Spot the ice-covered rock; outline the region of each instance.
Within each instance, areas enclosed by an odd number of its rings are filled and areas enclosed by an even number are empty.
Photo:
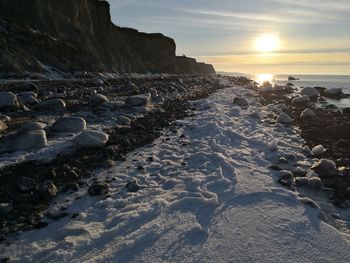
[[[75,141],[77,145],[81,148],[83,148],[96,147],[105,145],[109,138],[108,134],[107,134],[103,132],[91,130],[87,130],[89,131],[83,131],[81,134],[76,137]]]
[[[320,93],[319,92],[318,90],[312,87],[306,87],[301,90],[301,95],[305,95],[309,96],[310,99],[314,99],[318,97]]]
[[[306,104],[310,101],[310,97],[306,95],[304,95],[293,99],[292,102],[294,104]]]
[[[313,147],[311,151],[311,152],[313,156],[317,156],[321,155],[326,152],[326,149],[322,146],[324,145],[316,145],[318,146]]]
[[[6,123],[1,120],[0,121],[0,132],[1,132],[5,131],[8,127],[6,124]]]
[[[46,132],[43,130],[34,130],[30,131],[27,131],[19,134],[19,135],[13,142],[13,148],[16,150],[30,150],[34,149],[43,148],[47,146],[47,141]]]
[[[149,93],[145,94],[144,94],[127,97],[125,100],[125,106],[128,107],[149,107],[151,104],[151,94]]]
[[[90,106],[98,106],[104,103],[105,102],[109,102],[108,98],[104,95],[100,94],[95,94],[91,96],[88,103],[89,103]]]
[[[24,123],[23,123],[19,130],[19,132],[23,132],[37,130],[41,130],[45,128],[46,126],[46,124],[41,122],[26,122]]]
[[[248,101],[245,98],[237,97],[235,99],[234,97],[233,103],[238,106],[241,107],[248,107],[249,105]]]
[[[322,159],[315,164],[310,168],[315,172],[321,177],[334,176],[339,174],[337,173],[339,173],[336,165],[334,161],[327,159]]]
[[[277,122],[280,123],[284,124],[288,124],[292,123],[293,119],[287,114],[285,113],[281,113],[277,119]]]
[[[17,96],[13,93],[8,91],[2,91],[4,92],[0,92],[0,108],[7,107],[15,108],[19,107],[19,104]]]
[[[63,110],[66,106],[65,102],[61,99],[48,99],[50,100],[43,101],[38,104],[34,105],[33,108],[34,110],[51,111],[58,111]]]
[[[300,117],[303,118],[311,118],[316,117],[316,114],[309,108],[305,109],[301,114]]]
[[[340,98],[344,95],[342,89],[340,88],[336,88],[332,89],[327,89],[324,91],[324,95],[325,97],[334,98]]]
[[[30,92],[22,92],[18,94],[17,95],[18,99],[24,104],[28,106],[31,106],[39,103],[38,99],[36,98],[37,96],[37,94],[29,91]]]
[[[79,117],[60,117],[52,126],[52,130],[55,132],[69,133],[73,133],[82,131],[86,129],[86,122],[83,118]]]

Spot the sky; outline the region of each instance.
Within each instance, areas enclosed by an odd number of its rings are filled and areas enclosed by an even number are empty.
[[[144,32],[160,32],[176,40],[177,46],[177,54],[195,57],[200,61],[212,63],[217,71],[236,72],[254,74],[303,74],[350,75],[350,0],[109,0],[113,22],[120,26],[132,27]],[[257,40],[266,35],[273,36],[276,43],[264,43],[268,44],[275,44],[275,48],[267,52],[258,47]]]

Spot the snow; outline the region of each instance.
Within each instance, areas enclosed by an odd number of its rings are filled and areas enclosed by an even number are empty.
[[[250,117],[253,112],[260,112],[262,119],[271,114],[269,107],[260,105],[254,92],[236,86],[219,91],[210,98],[193,103],[197,109],[194,115],[178,123],[183,124],[176,134],[168,131],[152,144],[129,154],[127,160],[107,170],[96,171],[96,178],[114,178],[110,185],[110,195],[106,198],[93,198],[84,194],[84,190],[71,196],[59,196],[50,209],[59,210],[61,204],[70,204],[66,212],[80,214],[73,219],[67,217],[49,224],[46,228],[23,233],[8,246],[0,245],[4,255],[21,262],[210,262],[350,262],[348,236],[320,219],[320,209],[307,198],[300,198],[297,194],[277,184],[278,173],[267,168],[283,157],[288,161],[283,168],[289,170],[296,166],[309,169],[313,161],[306,158],[303,153],[303,142],[295,128],[277,124],[267,124],[256,118]],[[232,106],[232,100],[239,95],[247,98],[249,106],[244,109]],[[135,193],[128,193],[124,185],[130,180],[136,180],[142,189]],[[271,142],[278,142],[278,150],[270,151]],[[335,209],[329,204],[328,210],[334,213]],[[152,162],[146,161],[150,156],[154,157]],[[136,169],[142,164],[143,170]]]

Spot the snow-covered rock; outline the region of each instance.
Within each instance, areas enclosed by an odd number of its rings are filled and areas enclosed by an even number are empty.
[[[19,134],[19,136],[14,140],[13,144],[13,148],[16,150],[25,150],[30,151],[28,150],[43,148],[47,146],[47,141],[46,132],[43,130],[30,130],[32,131],[27,131]]]
[[[336,165],[334,161],[327,159],[322,159],[315,164],[310,168],[315,172],[321,177],[334,176],[338,174],[339,173]]]
[[[105,145],[109,138],[108,134],[107,134],[103,132],[91,130],[87,130],[89,131],[84,131],[74,139],[77,145],[81,148],[85,148],[102,146]]]
[[[73,133],[82,131],[86,129],[86,122],[83,118],[79,117],[60,117],[52,126],[52,130],[55,132],[69,133]]]
[[[38,104],[34,105],[33,108],[34,110],[51,111],[58,111],[63,110],[66,106],[65,102],[61,99],[48,99],[50,100],[43,101]]]
[[[245,98],[237,97],[235,99],[234,97],[233,103],[238,106],[241,107],[248,107],[249,105],[248,101]]]
[[[336,88],[332,89],[327,89],[324,91],[324,95],[325,97],[334,98],[341,98],[343,96],[343,92],[341,88]]]
[[[300,117],[303,118],[311,118],[316,117],[316,113],[315,113],[309,108],[305,109],[301,114]]]
[[[319,91],[316,89],[312,87],[306,87],[301,90],[301,95],[305,96],[304,95],[310,96],[309,97],[310,99],[317,98],[319,95]]]
[[[18,98],[17,97],[14,93],[7,91],[2,91],[4,92],[0,92],[0,108],[6,106],[16,108],[19,106]]]
[[[324,145],[316,145],[318,146],[313,147],[311,151],[311,152],[313,156],[317,156],[321,155],[326,152],[326,149],[322,146]]]
[[[46,126],[46,124],[41,122],[26,122],[24,123],[23,123],[19,130],[19,132],[23,132],[37,130],[41,130],[45,128]]]
[[[88,103],[89,103],[90,106],[98,106],[104,103],[105,102],[109,102],[108,98],[104,95],[100,94],[95,94],[91,96]]]
[[[293,99],[292,102],[294,104],[306,104],[310,101],[310,97],[306,95],[304,95]]]
[[[127,97],[125,100],[125,106],[128,107],[149,107],[151,104],[151,94],[149,93],[145,94],[144,94]]]
[[[280,123],[284,124],[288,124],[292,123],[293,119],[287,114],[285,113],[281,113],[277,119],[277,122]]]

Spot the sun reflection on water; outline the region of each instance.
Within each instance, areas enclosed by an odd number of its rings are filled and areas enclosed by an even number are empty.
[[[272,74],[259,74],[257,76],[256,74],[255,80],[260,84],[264,84],[262,83],[268,82],[272,83],[273,81],[274,75]]]

